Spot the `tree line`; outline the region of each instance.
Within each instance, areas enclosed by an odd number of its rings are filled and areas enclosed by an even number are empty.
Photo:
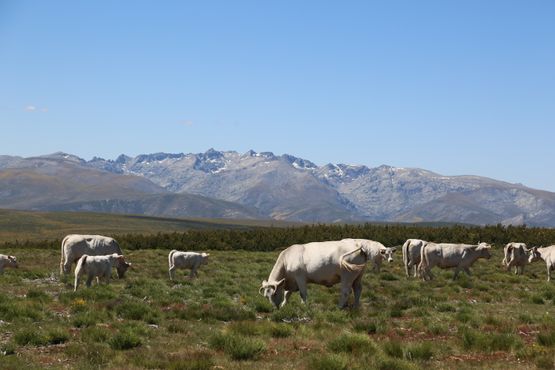
[[[348,224],[340,225],[319,224],[296,227],[259,227],[247,229],[231,229],[189,230],[182,232],[147,234],[132,234],[110,235],[118,241],[123,250],[155,249],[202,250],[231,250],[270,251],[282,249],[290,245],[315,241],[336,240],[347,238],[359,238],[375,240],[387,246],[400,246],[409,238],[420,239],[435,242],[446,242],[476,244],[481,241],[487,242],[499,248],[512,241],[523,242],[531,246],[545,246],[555,244],[555,229],[520,226],[510,226],[496,225],[479,227],[459,225],[441,226],[407,225],[388,224],[384,225],[367,223],[365,224]],[[61,240],[27,241],[4,242],[2,248],[60,248]]]

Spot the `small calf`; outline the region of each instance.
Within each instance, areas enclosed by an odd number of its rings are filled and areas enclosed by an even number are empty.
[[[2,274],[5,267],[18,268],[18,264],[17,260],[15,256],[12,256],[0,254],[0,274]]]
[[[96,277],[99,284],[99,277],[105,278],[106,283],[109,283],[111,277],[112,269],[115,266],[119,274],[123,275],[124,272],[133,264],[125,262],[124,257],[125,256],[114,253],[115,254],[100,256],[90,256],[85,254],[78,260],[75,274],[74,291],[76,291],[82,275],[87,274],[86,286],[90,287],[94,277]]]
[[[209,263],[208,262],[209,253],[184,252],[173,250],[169,254],[168,258],[169,266],[169,274],[170,280],[174,280],[175,270],[178,268],[184,269],[186,268],[191,269],[190,278],[194,278],[197,274],[197,270],[200,265]]]

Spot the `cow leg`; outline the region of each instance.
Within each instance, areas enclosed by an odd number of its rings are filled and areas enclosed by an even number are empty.
[[[460,272],[460,268],[458,267],[456,267],[453,278],[453,280],[456,280]]]
[[[362,278],[363,274],[360,274],[357,278],[353,283],[354,303],[354,307],[358,307],[360,302],[360,298],[362,290]]]
[[[92,281],[94,278],[94,276],[90,275],[87,276],[86,285],[87,287],[91,287]]]
[[[472,276],[471,271],[470,272],[469,267],[467,267],[463,269],[464,271],[467,275],[468,276]]]
[[[306,304],[308,295],[307,294],[307,285],[306,280],[302,278],[297,278],[296,281],[302,301]]]
[[[374,268],[375,272],[379,273],[381,268],[380,264],[376,263],[374,263]]]
[[[169,276],[170,280],[174,280],[175,276],[175,265],[174,265],[169,268]]]
[[[548,262],[547,267],[547,281],[550,281],[551,279],[551,267]]]
[[[70,273],[71,271],[71,265],[72,265],[71,261],[66,261],[62,263],[60,263],[60,272],[61,276],[63,274],[65,275]]]
[[[340,298],[338,306],[340,308],[345,308],[347,305],[349,296],[351,292],[352,288],[352,284],[348,284],[344,281],[341,282],[341,287]]]
[[[285,305],[293,292],[294,291],[289,290],[284,292],[284,298],[282,302],[279,307],[281,308],[282,307]]]
[[[191,279],[195,278],[196,274],[197,276],[196,272],[196,268],[194,267],[191,269],[190,278]]]
[[[415,264],[413,265],[412,266],[414,271],[413,275],[415,279],[416,278],[418,277],[418,266],[419,265]]]

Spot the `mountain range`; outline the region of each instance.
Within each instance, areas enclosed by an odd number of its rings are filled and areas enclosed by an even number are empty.
[[[369,221],[404,222],[445,222],[479,224],[525,224],[533,226],[555,226],[555,193],[549,192],[478,176],[445,176],[419,168],[398,168],[384,165],[372,168],[362,165],[330,164],[319,166],[308,160],[289,155],[250,151],[243,153],[210,149],[204,153],[175,154],[163,153],[146,154],[133,157],[121,155],[114,160],[95,157],[88,161],[73,155],[60,152],[48,155],[26,158],[0,155],[0,208],[43,210],[60,210],[142,214],[158,216],[263,219],[263,218],[307,222],[346,222]]]

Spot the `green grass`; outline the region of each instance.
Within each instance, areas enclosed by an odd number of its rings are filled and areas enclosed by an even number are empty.
[[[8,249],[0,252],[17,255],[20,262],[19,270],[6,270],[0,281],[0,368],[68,368],[91,369],[106,368],[163,369],[279,369],[283,367],[313,369],[399,369],[552,368],[555,355],[554,283],[544,282],[544,267],[541,263],[528,266],[525,276],[515,277],[500,269],[501,251],[497,248],[491,261],[479,260],[473,267],[474,276],[461,283],[451,281],[451,272],[435,271],[436,280],[424,283],[404,277],[399,255],[394,263],[381,267],[387,277],[368,271],[364,277],[360,309],[338,310],[339,287],[309,286],[308,304],[303,304],[297,292],[292,295],[289,304],[277,311],[257,293],[260,282],[268,276],[278,252],[211,251],[211,263],[201,267],[197,279],[180,278],[172,282],[167,279],[167,250],[133,250],[126,254],[138,269],[129,271],[125,279],[114,278],[109,286],[81,287],[73,293],[70,279],[65,283],[56,279],[59,263],[58,249]]]
[[[161,232],[181,232],[192,229],[241,229],[257,227],[281,226],[281,227],[301,225],[297,223],[272,220],[242,220],[220,219],[184,218],[174,218],[154,217],[142,215],[124,215],[87,212],[50,212],[24,211],[0,209],[0,242],[19,240],[26,240],[37,241],[51,239],[62,239],[65,235],[73,233],[86,234],[118,235],[131,233],[140,234],[153,234]]]

